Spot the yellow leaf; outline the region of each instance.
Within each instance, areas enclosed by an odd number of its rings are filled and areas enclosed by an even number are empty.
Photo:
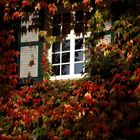
[[[37,3],[36,7],[35,5],[35,11],[38,10],[40,10],[40,3]]]
[[[39,34],[40,37],[45,37],[47,35],[47,31],[40,31]]]
[[[101,14],[98,9],[95,13],[95,18],[98,19],[96,18],[101,18]]]
[[[56,41],[56,37],[52,36],[48,37],[47,36],[46,41],[50,44],[51,44]]]

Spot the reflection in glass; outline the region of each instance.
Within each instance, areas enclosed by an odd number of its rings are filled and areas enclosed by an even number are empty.
[[[66,53],[62,53],[62,63],[70,62],[70,53],[68,52]]]
[[[62,69],[61,74],[64,75],[68,75],[70,72],[70,65],[68,64],[64,65],[62,65]]]
[[[83,72],[83,64],[81,63],[75,63],[74,66],[74,74],[82,74]]]
[[[55,52],[60,52],[60,42],[54,42],[52,46],[52,50],[53,54]]]
[[[52,75],[56,75],[54,76],[60,75],[60,65],[56,65],[52,67]]]
[[[76,51],[75,54],[75,61],[83,61],[83,51]]]
[[[62,51],[69,51],[70,49],[70,40],[66,40],[62,42]]]
[[[76,39],[75,42],[75,50],[82,49],[83,47],[83,39]]]
[[[52,64],[56,64],[60,63],[60,53],[56,54],[52,54]]]

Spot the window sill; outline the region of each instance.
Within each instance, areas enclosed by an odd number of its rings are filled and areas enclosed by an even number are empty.
[[[51,75],[50,80],[54,81],[55,80],[72,80],[81,79],[88,76],[87,75],[86,73],[84,74],[68,75],[58,76],[52,76]]]

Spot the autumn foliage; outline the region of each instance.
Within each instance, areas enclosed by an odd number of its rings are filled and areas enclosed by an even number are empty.
[[[43,8],[48,10],[49,13],[53,15],[57,13],[57,5],[61,3],[66,8],[76,9],[78,3],[74,2],[71,4],[69,0],[58,1],[32,0],[4,0],[0,2],[0,16],[2,20],[0,24],[4,27],[0,27],[0,97],[0,139],[5,140],[5,139],[22,140],[36,139],[45,140],[97,140],[140,140],[140,67],[140,25],[139,27],[140,17],[136,13],[128,18],[124,17],[117,21],[110,27],[110,31],[114,33],[113,45],[101,44],[97,47],[98,41],[103,38],[97,33],[104,31],[104,24],[103,9],[109,6],[108,0],[97,0],[93,1],[87,0],[83,0],[82,3],[88,8],[91,6],[97,6],[100,10],[93,9],[94,13],[88,23],[89,30],[91,34],[88,40],[87,44],[90,44],[87,51],[89,55],[86,67],[90,75],[88,78],[79,80],[55,81],[45,80],[41,82],[35,81],[33,85],[20,87],[18,84],[18,69],[17,60],[19,56],[17,45],[16,26],[20,19],[23,18],[30,9],[37,11]],[[42,58],[43,70],[49,70],[46,64],[47,63],[46,52],[46,47],[43,43],[42,50]],[[118,0],[113,0],[109,2],[115,2]],[[109,18],[113,16],[112,14]]]
[[[15,42],[15,38],[13,34],[13,32],[12,30],[8,31],[6,30],[4,30],[0,32],[0,63],[0,94],[2,97],[2,94],[6,94],[5,95],[17,85],[18,81],[18,76],[16,75],[17,71],[17,65],[16,61],[19,55],[19,53],[16,49],[15,50],[13,45]]]
[[[138,80],[140,80],[140,70],[136,69],[133,74],[129,71],[125,71],[116,74],[110,83],[103,81],[98,81],[98,84],[85,79],[76,81],[56,81],[54,82],[46,80],[41,83],[37,82],[34,86],[30,87],[25,87],[20,91],[16,91],[12,92],[7,102],[0,107],[2,128],[1,129],[1,139],[7,135],[7,137],[12,137],[16,139],[22,137],[27,137],[31,139],[35,137],[39,139],[46,139],[50,140],[55,139],[90,139],[94,140],[99,139],[139,139],[140,137],[139,119],[140,115],[140,106],[139,102],[140,96],[140,86]]]

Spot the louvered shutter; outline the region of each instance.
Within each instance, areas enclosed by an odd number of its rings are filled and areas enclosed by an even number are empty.
[[[28,14],[25,18],[21,20],[20,40],[20,64],[19,71],[20,79],[25,82],[26,81],[29,79],[36,80],[42,81],[41,62],[41,42],[39,42],[39,22],[38,24],[39,15],[36,13],[28,13]]]

